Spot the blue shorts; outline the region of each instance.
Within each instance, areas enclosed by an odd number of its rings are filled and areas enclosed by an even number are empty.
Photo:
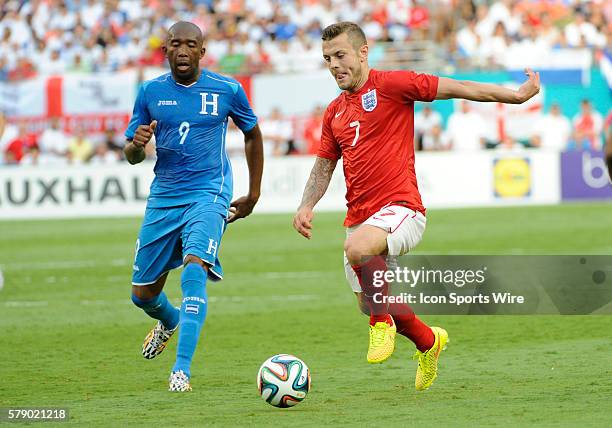
[[[223,273],[218,257],[221,239],[227,225],[226,221],[227,215],[221,214],[218,206],[211,207],[210,203],[193,203],[188,205],[165,208],[153,208],[147,207],[136,245],[132,280],[132,284],[137,286],[153,284],[165,273],[182,265],[184,259],[188,254],[201,258],[209,267],[208,275],[211,280],[222,280]]]

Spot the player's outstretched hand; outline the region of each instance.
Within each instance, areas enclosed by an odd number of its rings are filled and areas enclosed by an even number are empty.
[[[302,235],[306,238],[310,239],[312,235],[312,220],[314,216],[314,212],[310,208],[304,207],[305,208],[300,208],[294,217],[293,223],[293,227]]]
[[[149,142],[153,135],[158,121],[154,120],[148,125],[139,125],[137,129],[133,138],[133,143],[139,147],[143,147]]]
[[[532,69],[528,68],[524,70],[528,78],[528,80],[521,85],[518,91],[519,96],[521,103],[526,101],[530,99],[537,94],[540,90],[540,77],[539,72],[534,72]]]
[[[257,199],[252,198],[248,196],[244,196],[237,199],[231,203],[230,208],[230,216],[227,223],[230,223],[241,218],[243,218],[251,214],[257,201]]]

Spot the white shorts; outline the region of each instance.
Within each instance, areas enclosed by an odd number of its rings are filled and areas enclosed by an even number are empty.
[[[391,204],[384,207],[367,219],[364,223],[347,228],[346,233],[347,238],[363,224],[374,226],[384,230],[388,232],[387,241],[388,255],[393,256],[400,256],[405,254],[414,249],[421,240],[425,230],[426,224],[426,217],[420,212],[412,210],[404,206]],[[353,291],[358,292],[362,291],[358,279],[347,258],[346,253],[344,253],[344,264],[346,277]]]

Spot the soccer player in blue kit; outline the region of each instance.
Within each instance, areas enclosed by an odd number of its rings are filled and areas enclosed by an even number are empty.
[[[158,322],[145,339],[142,350],[143,356],[149,360],[162,352],[174,332],[178,329],[177,357],[169,379],[169,391],[191,391],[190,366],[207,310],[206,282],[220,280],[223,274],[218,257],[221,239],[227,224],[250,214],[259,197],[263,163],[262,135],[243,88],[236,80],[199,68],[199,62],[205,53],[202,31],[190,22],[178,22],[169,29],[163,49],[169,63],[171,72],[143,83],[137,96],[131,120],[125,133],[128,141],[124,149],[129,164],[139,163],[145,159],[144,147],[155,134],[157,159],[144,218],[137,242],[132,281],[132,301]],[[230,203],[233,191],[232,170],[225,148],[225,139],[229,117],[244,133],[246,159],[248,164],[250,181],[248,194]],[[169,271],[184,264],[181,277],[182,303],[179,310],[169,302],[163,290]]]

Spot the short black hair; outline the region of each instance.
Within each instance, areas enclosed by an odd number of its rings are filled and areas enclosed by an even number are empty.
[[[359,25],[352,22],[344,21],[327,26],[322,33],[322,41],[329,41],[345,33],[346,33],[349,39],[356,51],[360,49],[362,46],[367,45],[367,40],[365,34]]]

